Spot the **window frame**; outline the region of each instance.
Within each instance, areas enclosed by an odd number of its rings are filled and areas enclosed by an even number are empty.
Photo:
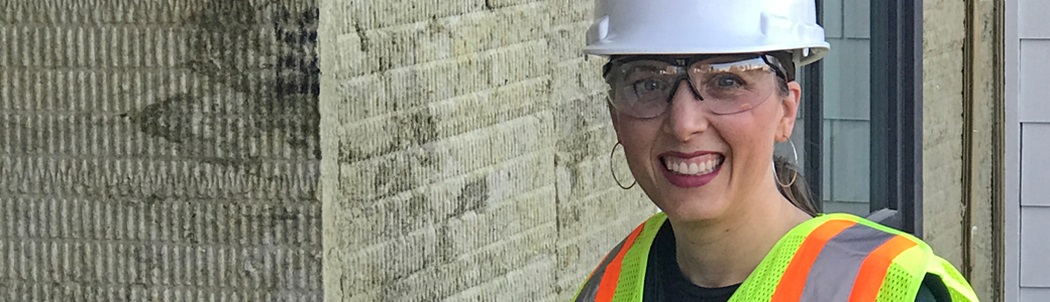
[[[923,214],[922,175],[922,83],[922,0],[872,0],[871,5],[871,105],[871,149],[870,208],[873,212],[882,209],[894,211],[893,216],[896,227],[921,238]],[[879,64],[882,62],[896,62],[896,64]]]

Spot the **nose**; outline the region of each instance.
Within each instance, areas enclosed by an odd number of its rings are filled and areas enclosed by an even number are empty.
[[[667,117],[664,121],[664,131],[672,135],[682,142],[687,142],[694,137],[706,131],[709,125],[708,120],[707,113],[697,95],[693,93],[692,88],[687,80],[683,80],[678,85],[670,101],[669,107],[667,110]]]

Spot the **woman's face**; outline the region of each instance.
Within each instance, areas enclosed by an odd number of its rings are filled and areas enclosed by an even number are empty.
[[[716,101],[704,88],[697,87],[702,93],[694,93],[693,87],[705,85],[702,80],[691,86],[689,81],[678,78],[679,84],[664,94],[670,93],[670,103],[656,117],[640,118],[611,106],[609,108],[617,135],[624,148],[628,165],[639,185],[658,207],[674,219],[681,221],[699,221],[719,218],[747,208],[750,202],[777,190],[771,166],[775,142],[785,141],[791,134],[799,103],[800,85],[790,81],[786,95],[777,86],[777,77],[770,75],[747,85],[766,85],[754,89],[772,89],[766,98],[754,101],[754,106],[744,111],[728,114],[714,114],[705,102],[712,104]],[[622,97],[613,86],[613,98]]]

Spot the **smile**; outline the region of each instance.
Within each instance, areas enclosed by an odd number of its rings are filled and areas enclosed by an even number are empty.
[[[715,171],[722,164],[724,157],[718,154],[712,153],[690,158],[684,158],[672,156],[664,156],[662,159],[665,169],[676,174],[697,176],[709,174]]]
[[[697,152],[689,154],[685,154],[676,152],[669,152],[661,155],[659,158],[664,168],[662,173],[667,181],[671,184],[678,187],[685,188],[700,187],[714,180],[719,173],[725,160],[724,154],[710,152]]]

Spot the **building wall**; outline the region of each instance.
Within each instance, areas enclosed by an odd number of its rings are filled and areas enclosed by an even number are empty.
[[[964,140],[964,147],[970,149],[963,158],[965,179],[964,193],[969,195],[970,210],[968,224],[964,223],[960,231],[969,232],[969,239],[963,240],[965,257],[970,259],[962,267],[978,295],[984,300],[999,301],[1003,300],[1002,287],[1002,277],[1005,273],[1001,264],[1003,247],[1003,214],[1002,159],[1004,97],[1002,92],[1003,78],[1002,35],[1003,7],[1001,2],[992,0],[975,0],[968,2],[970,20],[967,31],[970,38],[967,48],[972,49],[969,69],[965,86],[969,95],[970,114],[965,116],[970,126],[964,128],[964,133],[970,133],[969,138]]]
[[[1004,73],[1005,119],[1003,128],[1005,133],[1004,176],[1004,230],[1005,247],[1004,252],[1004,273],[1003,283],[1004,301],[1021,301],[1020,268],[1020,252],[1021,208],[1020,199],[1021,155],[1019,111],[1019,71],[1020,37],[1018,33],[1020,21],[1019,4],[1016,1],[1005,3],[1006,10],[1004,14],[1004,64],[1003,69]],[[1030,297],[1026,300],[1034,301],[1034,297]]]
[[[605,252],[654,210],[638,189],[620,190],[610,176],[610,151],[614,142],[599,74],[601,60],[579,53],[590,18],[591,1],[495,0],[319,1],[180,0],[166,1],[94,0],[9,0],[0,6],[0,61],[0,268],[0,300],[191,301],[321,300],[322,294],[330,301],[412,300],[567,300]],[[969,259],[971,279],[982,298],[995,294],[993,250],[986,243],[996,231],[992,212],[994,157],[988,146],[996,137],[987,128],[994,110],[983,101],[993,82],[983,70],[994,69],[994,55],[967,55],[966,44],[989,51],[994,25],[965,26],[967,20],[989,20],[988,1],[929,1],[924,2],[924,156],[925,236],[938,252],[960,267]],[[858,1],[824,1],[829,38],[835,49],[827,61],[849,62],[865,56],[866,30],[848,24],[867,15]],[[1015,175],[1028,185],[1015,209],[1028,226],[1017,234],[1020,260],[1046,251],[1037,231],[1043,218],[1038,170]],[[863,113],[827,107],[826,154],[848,163],[862,140]],[[1022,110],[1015,139],[1027,141],[1026,166],[1040,166],[1038,152],[1050,127],[1034,97],[1045,85],[1020,83]],[[1042,62],[1044,28],[1036,0],[1022,6],[1018,52],[1025,62]],[[1040,261],[1028,259],[1015,288],[1032,297],[1048,294]],[[846,85],[826,85],[825,96],[866,95],[865,89]],[[825,71],[861,84],[866,71],[845,68]],[[828,176],[824,188],[851,188],[838,193],[859,193],[867,181],[836,185]],[[1023,79],[1042,79],[1044,69],[1019,67]],[[613,153],[612,169],[628,176],[619,153]],[[976,133],[968,145],[962,139],[968,119]],[[825,199],[853,201],[827,190]],[[975,100],[973,110],[963,106],[968,94]],[[968,193],[972,197],[969,211],[961,201]],[[977,14],[967,15],[966,5],[975,5]],[[959,244],[969,232],[970,246]]]
[[[1015,74],[1007,89],[1017,91],[1008,101],[1016,102],[1016,112],[1009,112],[1007,123],[1015,127],[1013,141],[1018,143],[1015,155],[1020,165],[1019,169],[1006,170],[1018,181],[1019,191],[1007,191],[1016,194],[1019,202],[1008,206],[1019,208],[1019,233],[1014,233],[1019,251],[1019,267],[1018,292],[1020,301],[1043,301],[1050,295],[1050,263],[1044,259],[1050,251],[1050,242],[1045,233],[1050,224],[1050,201],[1047,197],[1046,185],[1050,175],[1044,168],[1050,163],[1046,158],[1046,151],[1050,141],[1050,109],[1044,97],[1050,91],[1045,83],[1050,75],[1043,67],[1050,65],[1050,29],[1045,21],[1050,15],[1050,5],[1044,1],[1017,1],[1015,9],[1008,17],[1014,17],[1015,30],[1011,39],[1006,41],[1014,51],[1012,58],[1007,60],[1007,72]]]
[[[998,115],[1002,113],[1001,91],[997,89],[1002,83],[1001,69],[1000,7],[990,0],[946,1],[933,0],[923,2],[923,206],[924,238],[938,254],[953,263],[968,279],[981,299],[994,301],[1002,298],[1002,267],[998,261],[1003,257],[1000,243],[1004,226],[998,216],[1003,214],[996,205],[1002,203],[1002,189],[997,181],[1001,176],[1002,160],[997,142],[1003,140]]]
[[[321,301],[321,205],[315,193],[319,174],[319,153],[316,66],[316,7],[309,1],[271,2],[267,5],[240,0],[133,1],[129,0],[9,0],[0,2],[0,134],[0,301]]]
[[[935,0],[923,2],[923,138],[923,200],[924,240],[931,244],[937,253],[950,261],[957,267],[961,267],[963,260],[961,249],[963,212],[962,197],[962,167],[963,79],[963,45],[966,37],[965,26],[965,5],[964,1]]]
[[[609,173],[610,152],[615,142],[608,115],[600,73],[601,59],[584,57],[580,50],[591,18],[592,1],[478,0],[343,1],[321,0],[320,38],[321,42],[321,123],[323,210],[325,301],[384,301],[495,300],[500,301],[569,300],[603,255],[654,210],[637,188],[626,192],[617,187]],[[620,175],[628,175],[620,151],[613,161]]]

